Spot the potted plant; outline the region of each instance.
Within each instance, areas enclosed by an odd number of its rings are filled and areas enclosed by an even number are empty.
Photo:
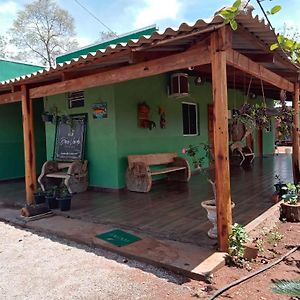
[[[278,174],[276,174],[274,178],[276,178],[274,179],[278,181],[276,182],[278,183],[274,184],[276,194],[280,196],[281,198],[285,193],[286,195],[286,190],[282,188],[287,186],[286,185],[286,183],[285,185],[281,179],[281,176]]]
[[[57,200],[59,205],[58,205],[61,211],[66,211],[70,210],[71,205],[71,201],[72,197],[71,193],[70,193],[65,185],[61,185],[58,195],[57,194],[56,200]]]
[[[282,194],[283,203],[281,203],[280,212],[280,218],[281,220],[285,220],[289,222],[300,222],[300,204],[299,200],[300,184],[287,183],[285,187],[284,185],[282,188],[287,193],[283,195]]]
[[[46,202],[47,202],[50,209],[57,209],[58,207],[58,203],[56,199],[57,191],[58,191],[58,187],[56,186],[52,186],[52,187],[47,190],[46,189],[45,196]]]
[[[210,238],[215,239],[218,237],[217,228],[217,216],[216,197],[216,191],[215,182],[210,179],[208,179],[208,180],[212,186],[213,194],[214,194],[214,198],[209,200],[204,200],[206,201],[201,202],[201,205],[205,210],[206,208],[208,220],[212,223],[213,227],[209,229],[208,233],[207,233]],[[232,202],[231,204],[232,210],[235,206],[235,203]]]
[[[49,111],[46,111],[42,113],[42,119],[44,122],[48,122],[55,123],[56,121],[56,119],[58,115],[58,110],[56,106],[49,108]]]
[[[34,193],[34,200],[35,204],[40,204],[45,203],[46,199],[45,201],[45,193],[41,188],[37,188],[39,189]]]

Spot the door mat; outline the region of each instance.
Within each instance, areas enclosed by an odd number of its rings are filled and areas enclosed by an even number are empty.
[[[142,239],[138,237],[126,232],[122,230],[116,229],[118,230],[114,230],[100,234],[96,235],[96,237],[114,245],[118,247],[120,247],[125,246],[138,241]]]

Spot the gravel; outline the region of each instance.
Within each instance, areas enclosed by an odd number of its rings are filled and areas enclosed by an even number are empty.
[[[188,280],[185,278],[152,266],[137,262],[103,250],[95,249],[50,236],[38,234],[27,230],[16,228],[8,224],[0,223],[0,299],[39,299],[131,299],[192,299],[194,287],[189,285]]]

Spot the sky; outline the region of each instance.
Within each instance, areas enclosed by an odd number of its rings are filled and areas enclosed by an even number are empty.
[[[233,4],[234,0],[113,0],[109,1],[105,0],[77,0],[91,11],[104,23],[115,32],[119,35],[150,25],[155,24],[162,30],[167,27],[177,27],[183,22],[194,22],[198,19],[208,18],[213,15],[215,11],[227,5]],[[92,17],[73,0],[57,0],[58,4],[69,12],[74,19],[77,36],[80,46],[84,46],[95,42],[99,40],[100,32],[108,30]],[[282,28],[285,22],[289,26],[300,28],[299,0],[264,0],[262,3],[266,10],[278,4],[283,6],[282,11],[276,15],[270,17],[271,22],[276,29]],[[25,5],[32,2],[31,0],[0,0],[0,34],[5,34],[7,30],[11,27],[13,21],[16,17],[17,11],[23,9]],[[253,5],[256,7],[255,14],[262,15],[257,5]],[[255,4],[256,0],[251,0],[251,3]]]

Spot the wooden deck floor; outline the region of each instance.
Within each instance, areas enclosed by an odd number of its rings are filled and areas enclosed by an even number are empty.
[[[154,185],[151,192],[144,194],[125,191],[118,193],[103,193],[90,191],[85,193],[75,195],[72,201],[72,211],[62,213],[73,218],[77,218],[103,224],[111,224],[119,228],[132,229],[156,236],[200,245],[204,243],[211,246],[216,242],[208,239],[206,233],[210,226],[207,220],[205,211],[201,206],[202,201],[212,198],[211,187],[204,174],[194,175],[188,184],[163,182]],[[271,196],[274,191],[274,175],[279,173],[284,181],[292,181],[291,155],[279,155],[255,159],[253,167],[246,169],[234,166],[231,170],[232,199],[236,205],[234,209],[234,221],[245,225],[272,206]],[[0,183],[0,201],[6,205],[14,203],[16,205],[24,203],[24,182]]]

